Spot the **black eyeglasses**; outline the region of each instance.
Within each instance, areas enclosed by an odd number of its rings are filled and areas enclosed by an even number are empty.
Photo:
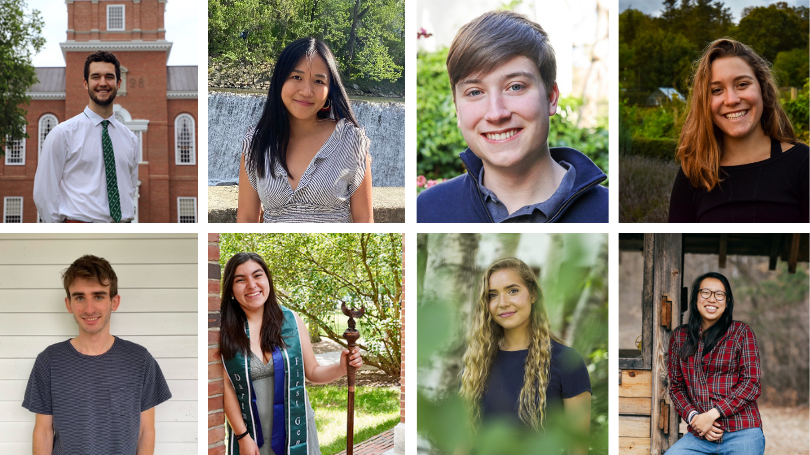
[[[699,289],[699,295],[704,299],[709,299],[713,294],[716,301],[724,301],[726,297],[726,293],[722,291],[712,291],[708,289]]]

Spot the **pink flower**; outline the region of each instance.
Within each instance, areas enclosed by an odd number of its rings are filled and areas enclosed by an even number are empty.
[[[417,186],[420,187],[424,187],[427,181],[425,176],[421,175],[420,174],[417,178]]]
[[[426,186],[426,188],[430,188],[440,182],[438,182],[435,180],[428,180]]]

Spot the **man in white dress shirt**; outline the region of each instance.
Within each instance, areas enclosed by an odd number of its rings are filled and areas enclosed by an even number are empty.
[[[138,142],[136,136],[114,117],[113,102],[120,84],[120,65],[114,54],[104,51],[97,51],[87,57],[84,68],[84,85],[89,95],[89,103],[82,113],[56,126],[48,135],[43,145],[34,181],[34,199],[40,217],[47,222],[131,222],[135,216],[134,200],[138,178]]]

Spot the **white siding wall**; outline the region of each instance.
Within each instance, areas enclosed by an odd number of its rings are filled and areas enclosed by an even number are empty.
[[[79,330],[64,304],[65,293],[61,283],[61,272],[83,254],[93,254],[109,260],[117,274],[121,303],[111,320],[111,333],[146,347],[159,363],[174,397],[156,408],[156,455],[190,455],[198,453],[198,401],[197,234],[147,234],[127,235],[105,234],[0,234],[0,455],[30,455],[34,415],[21,406],[27,380],[37,355],[47,346],[76,336]]]

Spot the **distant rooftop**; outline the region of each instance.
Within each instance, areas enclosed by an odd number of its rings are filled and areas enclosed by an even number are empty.
[[[39,81],[30,88],[28,92],[45,93],[65,92],[65,67],[36,67],[35,70],[36,76]]]

